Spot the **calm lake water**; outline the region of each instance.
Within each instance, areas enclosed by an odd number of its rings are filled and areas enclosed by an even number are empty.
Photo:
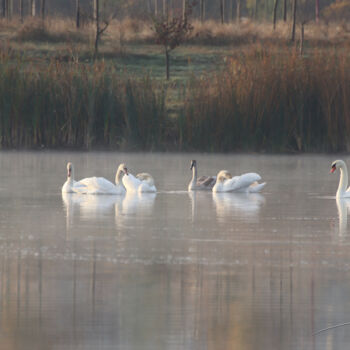
[[[334,200],[340,173],[329,175],[330,163],[336,156],[277,156],[176,154],[61,153],[2,152],[0,160],[0,349],[56,349],[112,349],[139,350],[216,349],[258,350],[346,349],[350,341],[350,326],[341,327],[313,336],[314,332],[333,325],[350,321],[350,220],[347,226],[347,203]],[[158,191],[157,195],[127,196],[105,196],[61,195],[61,186],[66,180],[66,161],[74,162],[76,179],[94,175],[103,176],[113,180],[118,163],[125,162],[132,173],[147,171],[154,175]],[[268,184],[262,194],[248,195],[237,194],[187,193],[186,189],[191,177],[189,167],[192,157],[198,160],[199,174],[214,175],[221,169],[228,169],[234,174],[253,171],[259,172]],[[350,157],[342,157],[349,165]]]

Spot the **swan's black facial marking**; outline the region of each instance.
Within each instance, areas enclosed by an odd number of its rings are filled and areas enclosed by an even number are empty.
[[[191,171],[193,167],[196,166],[196,160],[192,160],[191,163],[190,169]]]
[[[331,168],[330,172],[333,173],[336,171],[336,165],[334,162],[331,167]]]

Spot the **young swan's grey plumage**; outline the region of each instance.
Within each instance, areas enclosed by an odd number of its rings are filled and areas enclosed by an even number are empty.
[[[211,190],[215,184],[216,180],[216,176],[210,177],[206,176],[202,176],[199,178],[197,178],[198,173],[197,168],[197,164],[196,160],[192,160],[190,170],[192,170],[192,178],[188,186],[188,191],[207,190]]]
[[[348,189],[348,173],[346,163],[342,160],[337,160],[332,163],[330,172],[333,173],[338,169],[340,170],[340,178],[337,192],[336,193],[336,197],[339,198],[350,198],[350,186]]]

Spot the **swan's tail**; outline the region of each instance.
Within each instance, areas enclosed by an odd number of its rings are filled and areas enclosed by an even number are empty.
[[[256,182],[254,183],[253,184],[249,186],[249,192],[251,193],[255,193],[259,192],[264,188],[266,184],[265,182],[260,184]]]

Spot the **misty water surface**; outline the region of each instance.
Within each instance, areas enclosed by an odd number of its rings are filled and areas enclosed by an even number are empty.
[[[52,153],[2,152],[0,159],[0,349],[124,349],[128,350],[219,349],[258,350],[287,349],[344,349],[350,341],[350,327],[346,326],[314,336],[314,332],[332,325],[350,321],[350,229],[347,224],[347,202],[334,200],[340,173],[329,175],[330,162],[339,157],[310,155],[296,156],[127,154],[113,153]],[[118,163],[125,162],[132,173],[147,171],[154,176],[158,190],[156,195],[97,196],[61,195],[60,188],[66,179],[66,161],[74,162],[76,179],[97,174],[113,180]],[[192,157],[198,160],[199,174],[214,175],[221,169],[228,169],[234,174],[253,171],[259,172],[268,184],[262,194],[249,195],[237,194],[187,193],[187,185],[191,177],[189,167]]]

